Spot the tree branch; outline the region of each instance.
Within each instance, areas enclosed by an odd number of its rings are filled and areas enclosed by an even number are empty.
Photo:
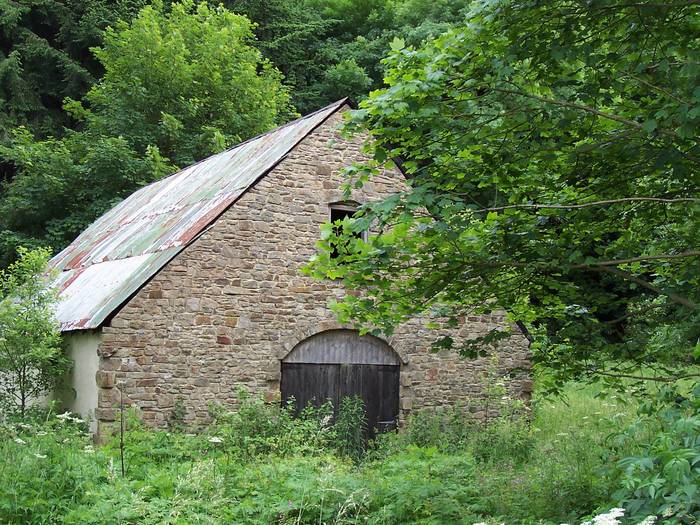
[[[609,273],[633,282],[656,293],[656,294],[666,296],[672,301],[691,309],[695,309],[697,304],[686,298],[671,292],[667,292],[648,282],[640,278],[629,273],[610,266],[590,267],[590,269]]]
[[[670,98],[682,104],[686,104],[690,106],[691,103],[680,98],[673,93],[661,87],[651,83],[644,79],[629,72],[627,72],[620,77],[623,78],[627,77],[631,78],[648,87],[653,90],[657,91],[664,94]]]
[[[637,262],[641,262],[651,260],[666,260],[689,257],[700,257],[700,251],[688,251],[677,254],[667,254],[644,256],[626,259],[611,260],[575,265],[570,268],[576,269],[594,267],[615,266],[623,264],[627,264]]]
[[[589,9],[600,10],[607,10],[631,8],[656,8],[669,9],[687,7],[695,5],[700,5],[700,0],[688,0],[684,2],[658,3],[647,3],[641,2],[599,7],[592,7]]]
[[[615,114],[607,113],[587,105],[542,97],[529,93],[520,90],[490,87],[486,88],[501,93],[514,95],[532,99],[548,104],[575,109],[599,116],[606,119],[621,123],[639,130],[643,130],[643,124]],[[674,131],[662,128],[657,128],[656,131],[675,138],[680,138]]]
[[[596,206],[600,206],[630,202],[651,202],[669,204],[685,202],[689,202],[700,203],[700,198],[670,198],[648,197],[628,197],[624,198],[604,200],[578,204],[516,204],[497,207],[483,208],[474,211],[480,212],[503,211],[509,209],[517,209],[521,208],[528,209],[578,209]]]

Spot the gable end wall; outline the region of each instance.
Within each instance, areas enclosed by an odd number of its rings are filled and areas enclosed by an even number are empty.
[[[328,299],[344,295],[338,283],[315,281],[301,274],[299,269],[313,256],[321,224],[329,219],[329,203],[342,200],[340,168],[363,159],[359,138],[351,141],[341,138],[335,130],[342,117],[339,111],[294,148],[282,162],[248,191],[195,241],[166,266],[112,318],[110,326],[104,327],[100,349],[99,396],[96,414],[101,425],[115,420],[121,388],[125,401],[138,407],[146,423],[164,427],[177,399],[183,399],[188,422],[197,427],[209,421],[208,403],[234,405],[240,387],[271,402],[279,398],[280,361],[297,343],[318,332],[341,327],[327,306]],[[467,404],[480,396],[483,382],[479,377],[489,365],[485,360],[462,360],[452,352],[430,353],[430,345],[437,333],[425,329],[418,318],[400,327],[388,342],[401,357],[401,407],[403,416],[414,409],[457,403]],[[359,202],[380,198],[397,190],[404,182],[397,170],[378,176],[352,197]],[[507,369],[529,367],[525,337],[515,336],[501,345],[500,367]],[[462,327],[450,333],[457,339],[479,335],[503,322],[501,316],[466,318]],[[529,392],[530,380],[523,375],[509,383],[516,396]]]

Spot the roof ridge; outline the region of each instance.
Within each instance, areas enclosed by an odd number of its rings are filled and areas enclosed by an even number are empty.
[[[340,107],[349,100],[349,97],[345,97],[335,102],[330,104],[311,113],[302,116],[294,120],[285,123],[277,127],[252,137],[230,147],[215,155],[233,150],[248,143],[267,135],[275,132],[304,120],[308,119],[320,113],[328,110],[335,106]],[[202,161],[201,160],[192,165],[192,166]]]
[[[200,164],[212,158],[223,154],[232,152],[236,149],[256,140],[285,128],[296,124],[303,120],[308,119],[320,113],[328,110],[335,106],[338,108],[349,101],[349,97],[345,97],[313,112],[302,116],[294,120],[287,122],[267,131],[235,144],[217,153],[212,154],[184,167],[179,169],[175,172],[167,176],[152,182],[138,189],[134,193],[148,187],[175,176]]]

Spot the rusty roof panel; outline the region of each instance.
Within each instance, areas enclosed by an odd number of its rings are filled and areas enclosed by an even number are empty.
[[[113,261],[107,261],[76,269],[69,269],[60,273],[57,284],[59,288],[60,300],[57,307],[56,314],[61,324],[61,330],[65,331],[95,328],[137,290],[159,269],[180,251],[175,248],[150,254],[146,254]]]
[[[66,248],[52,259],[51,266],[60,272],[57,282],[60,292],[57,316],[63,331],[96,328],[117,308],[212,222],[258,179],[277,164],[295,146],[314,129],[346,102],[342,100],[321,110],[199,162],[137,191],[99,218]]]

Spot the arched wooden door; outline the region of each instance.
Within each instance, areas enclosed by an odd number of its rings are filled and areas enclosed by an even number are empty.
[[[400,360],[390,346],[380,339],[369,335],[361,336],[355,330],[331,330],[314,335],[298,344],[282,361],[281,388],[283,403],[293,396],[298,411],[310,404],[317,407],[328,400],[332,401],[336,413],[343,397],[356,395],[362,398],[365,406],[369,432],[374,435],[374,429],[383,429],[395,426],[399,411],[399,386]]]

